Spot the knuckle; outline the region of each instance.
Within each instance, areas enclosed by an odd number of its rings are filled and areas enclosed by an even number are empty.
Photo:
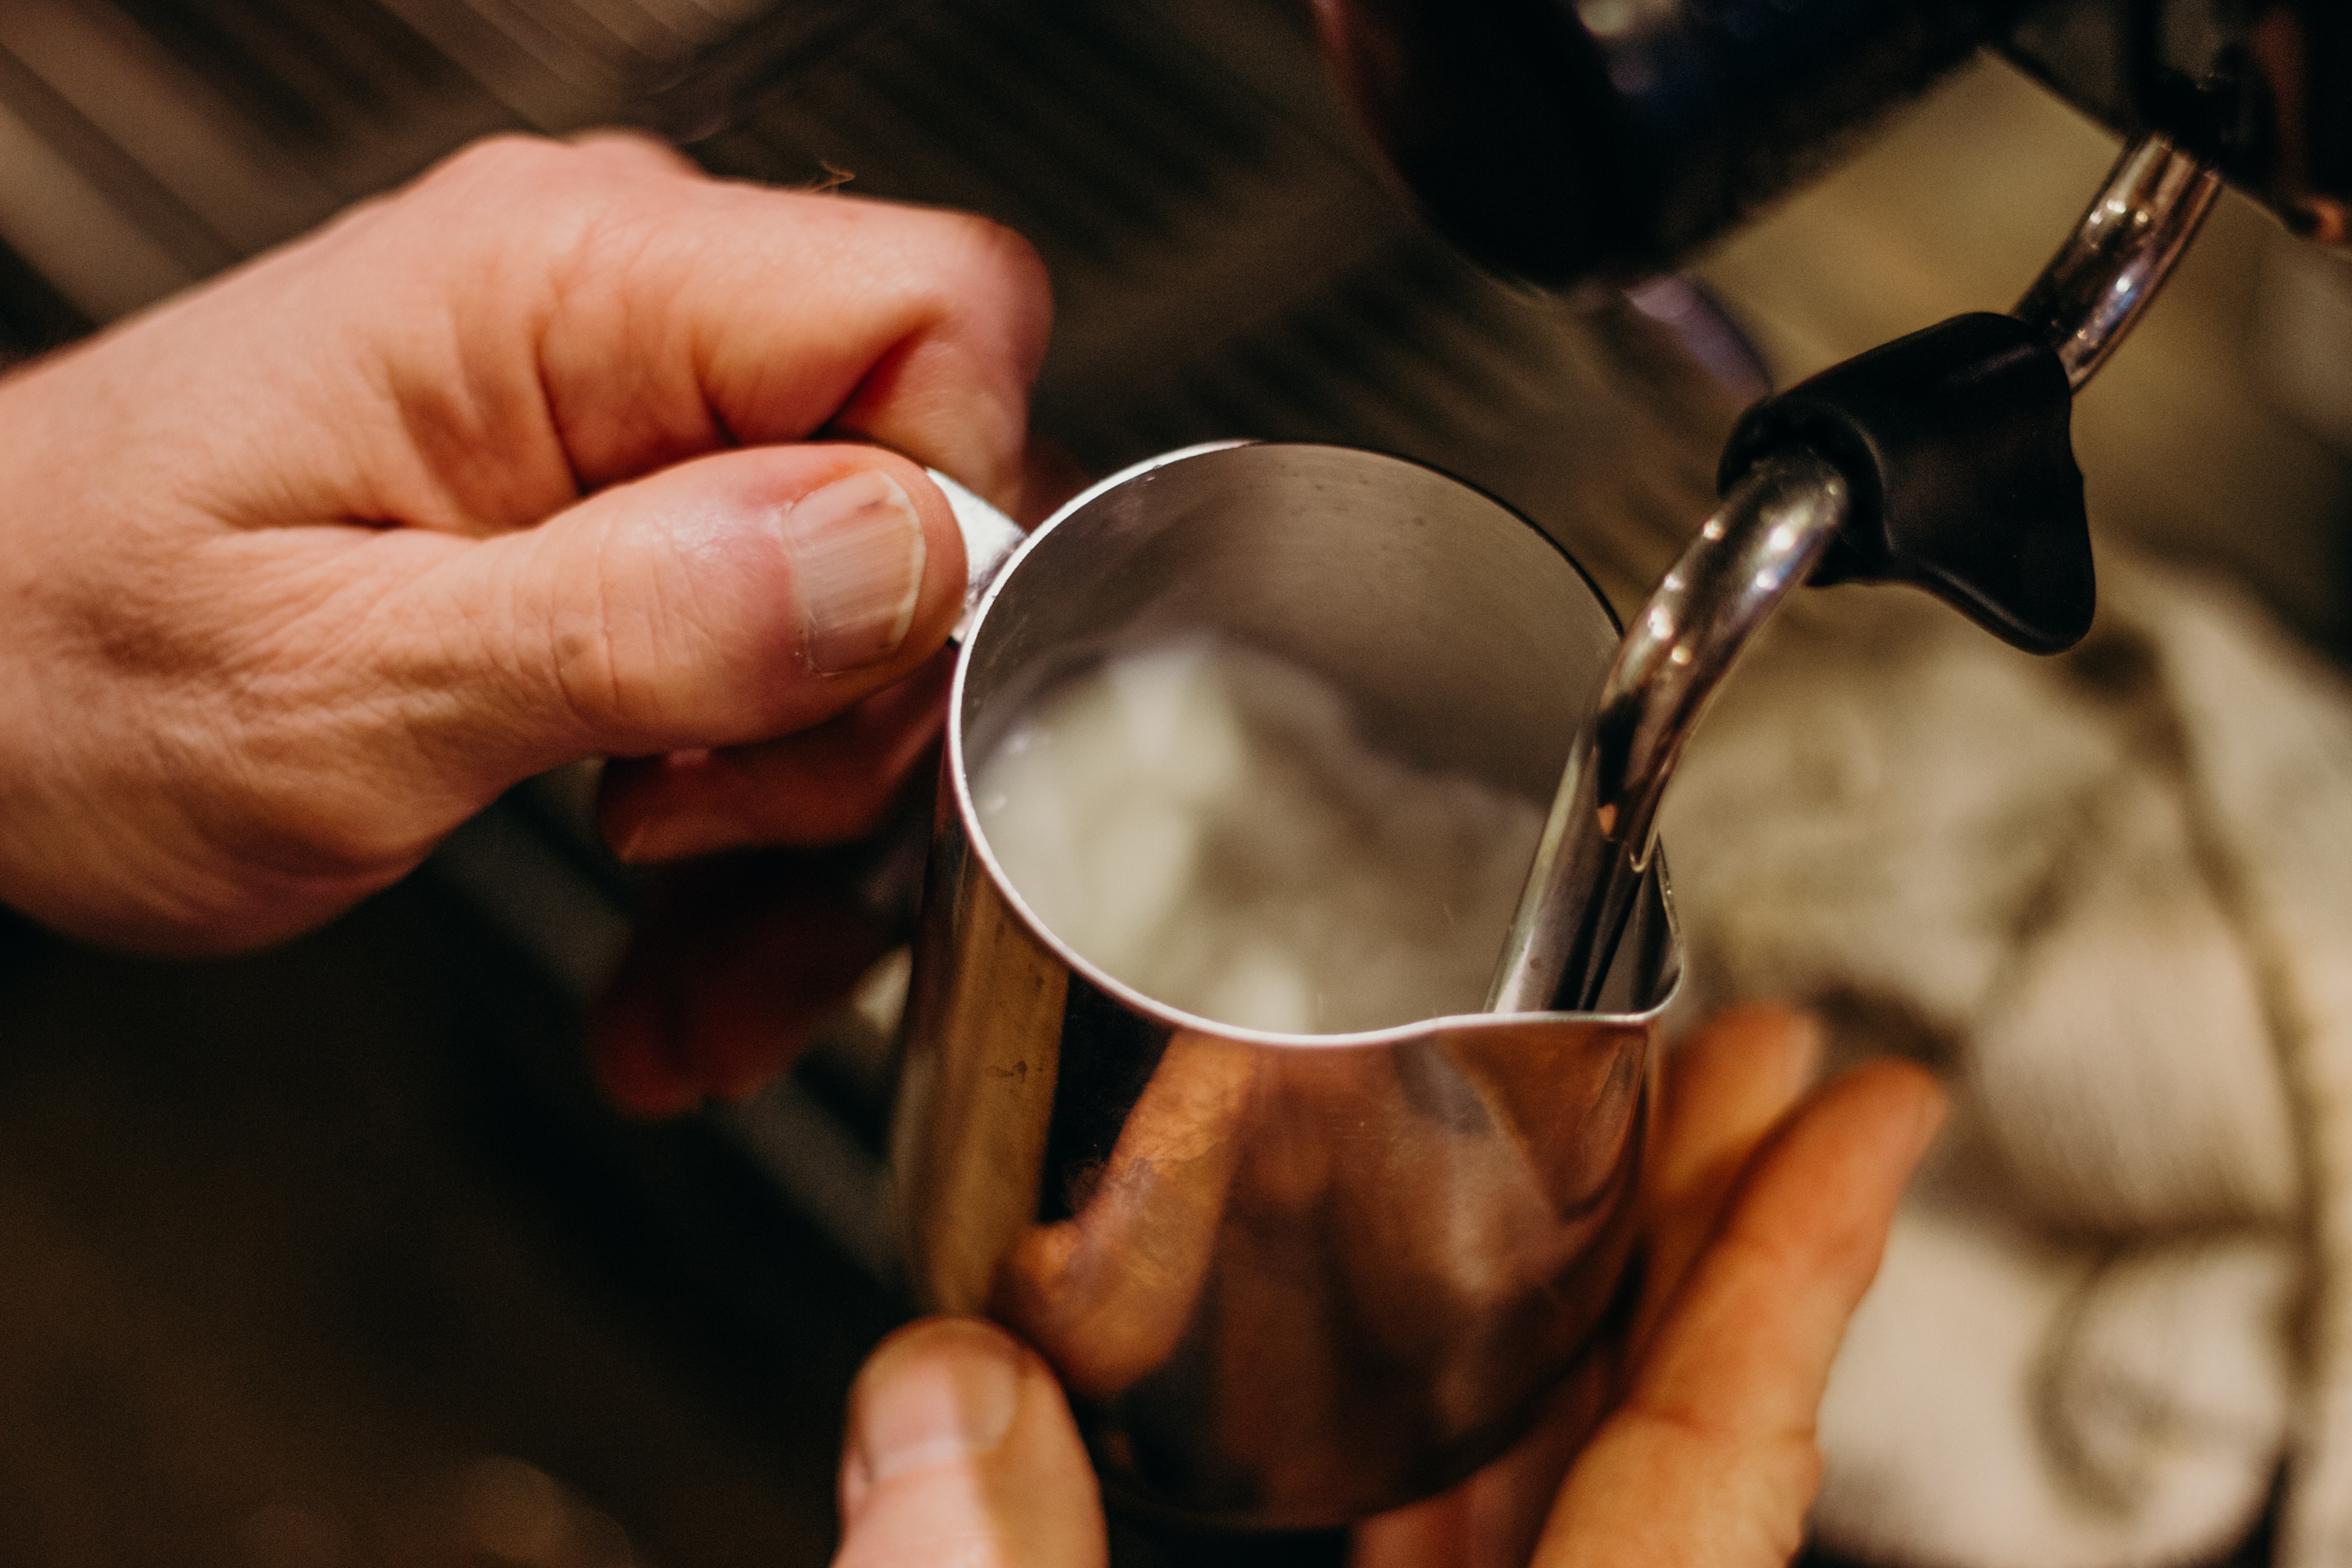
[[[976,290],[986,294],[1006,321],[1026,325],[1052,312],[1051,276],[1034,246],[1017,231],[977,214],[946,215],[952,225],[944,251],[949,265],[942,269],[952,291],[959,295]]]
[[[728,696],[728,673],[709,634],[710,609],[697,601],[695,574],[676,572],[650,542],[614,523],[587,553],[584,569],[567,575],[546,618],[546,662],[556,700],[583,739],[609,748],[650,744],[667,731],[694,725],[702,706]]]
[[[970,241],[983,265],[992,271],[1010,292],[1024,302],[1050,302],[1052,289],[1050,274],[1035,246],[1017,230],[983,217],[973,217]]]
[[[909,331],[971,321],[1024,322],[1039,311],[1051,312],[1050,276],[1034,246],[1018,232],[981,215],[955,210],[916,208],[882,201],[846,200],[839,196],[791,194],[784,197],[835,226],[837,256],[859,258],[879,300],[891,300]]]
[[[451,154],[427,173],[423,183],[425,188],[531,183],[550,173],[563,161],[563,145],[542,137],[522,132],[505,132],[480,138]]]
[[[615,641],[626,633],[615,625],[616,609],[611,573],[600,554],[596,570],[548,617],[546,663],[557,703],[584,736],[604,737],[637,728],[656,704]]]
[[[415,189],[436,205],[446,203],[472,213],[499,214],[499,230],[509,240],[551,251],[558,258],[592,248],[597,237],[608,233],[614,218],[646,203],[648,186],[662,182],[684,183],[704,178],[686,158],[648,136],[631,132],[604,131],[566,140],[520,132],[503,132],[478,139],[443,161],[425,174]]]
[[[684,174],[699,178],[699,167],[672,145],[647,132],[624,127],[601,127],[575,133],[558,144],[569,149],[577,160],[587,165],[628,174]]]

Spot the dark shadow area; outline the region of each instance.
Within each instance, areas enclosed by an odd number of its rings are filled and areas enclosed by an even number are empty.
[[[160,963],[89,952],[12,920],[0,939],[0,1560],[44,1565],[490,1561],[518,1507],[553,1495],[560,1527],[530,1562],[822,1563],[830,1549],[832,1470],[846,1382],[894,1310],[699,1123],[635,1127],[594,1104],[575,1042],[577,1020],[454,900],[417,879],[312,936],[265,955],[217,963]]]

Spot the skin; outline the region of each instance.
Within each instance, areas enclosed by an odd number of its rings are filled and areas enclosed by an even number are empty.
[[[576,758],[610,757],[604,825],[625,856],[656,861],[751,843],[814,843],[862,831],[921,761],[938,723],[938,680],[898,688],[939,649],[962,590],[962,551],[944,500],[916,464],[934,464],[1009,507],[1023,500],[1027,395],[1051,317],[1043,270],[1017,237],[973,217],[714,182],[648,141],[601,136],[573,145],[520,138],[487,142],[293,245],[0,382],[0,898],[68,933],[174,953],[248,949],[311,927],[408,871],[453,827],[520,778]],[[918,513],[926,552],[912,622],[896,650],[859,669],[824,673],[807,656],[803,584],[778,519],[811,491],[866,468],[888,473]]]
[[[1358,1568],[1771,1568],[1797,1552],[1821,1471],[1812,1423],[1844,1326],[1875,1272],[1902,1187],[1941,1121],[1944,1100],[1929,1076],[1907,1063],[1874,1062],[1810,1091],[1819,1038],[1810,1020],[1776,1008],[1727,1013],[1682,1046],[1672,1067],[1645,1201],[1644,1289],[1627,1334],[1560,1393],[1549,1415],[1518,1448],[1451,1493],[1360,1526],[1351,1559]],[[933,1319],[900,1331],[876,1352],[853,1391],[841,1489],[845,1532],[835,1568],[1097,1568],[1107,1557],[1099,1496],[1065,1399],[1043,1360],[998,1329],[970,1320]]]
[[[939,466],[1017,514],[1036,515],[1075,479],[1026,449],[1026,401],[1051,315],[1043,271],[1017,237],[970,216],[718,183],[641,139],[487,142],[311,236],[0,383],[0,899],[78,936],[163,952],[235,952],[307,930],[407,872],[451,829],[519,780],[569,761],[605,757],[602,821],[624,857],[655,862],[761,846],[759,855],[704,861],[661,889],[597,1028],[599,1068],[621,1105],[655,1113],[757,1087],[887,937],[844,915],[843,865],[796,850],[867,833],[930,754],[964,560],[946,504],[917,464]],[[1644,1296],[1631,1325],[1519,1448],[1452,1493],[1363,1526],[1355,1556],[1363,1564],[1767,1564],[1791,1555],[1819,1475],[1811,1426],[1837,1341],[1875,1268],[1901,1186],[1940,1117],[1940,1096],[1917,1069],[1882,1062],[1805,1095],[1816,1048],[1802,1021],[1766,1010],[1720,1019],[1679,1055],[1650,1177]],[[1099,1564],[1106,1550],[1096,1488],[1061,1391],[1037,1355],[985,1323],[935,1320],[886,1342],[856,1387],[843,1480],[845,1565]],[[904,637],[856,668],[824,670],[811,658],[811,595],[780,520],[815,490],[869,469],[888,475],[914,510],[925,563]]]

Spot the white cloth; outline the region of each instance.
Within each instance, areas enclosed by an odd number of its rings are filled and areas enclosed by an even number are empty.
[[[1953,1121],[1903,1208],[1880,1279],[1848,1337],[1822,1416],[1827,1475],[1815,1528],[1836,1551],[1917,1568],[2115,1568],[2210,1560],[2251,1527],[2283,1458],[2290,1477],[2281,1561],[2295,1568],[2352,1563],[2352,691],[2231,594],[2104,548],[2099,624],[2077,651],[2044,661],[2011,651],[1920,595],[1837,589],[1797,604],[1756,649],[1693,743],[1664,826],[1702,1005],[1760,996],[1810,999],[1831,1018],[1839,1052],[1905,1051],[1939,1068],[1956,1096]]]

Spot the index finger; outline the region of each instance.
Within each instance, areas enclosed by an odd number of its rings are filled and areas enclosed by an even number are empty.
[[[154,387],[155,402],[211,407],[217,426],[268,444],[266,452],[224,450],[195,488],[239,523],[352,517],[483,533],[531,525],[592,490],[729,446],[796,441],[822,432],[865,437],[951,474],[1003,506],[1019,500],[1027,398],[1050,326],[1050,290],[1034,251],[1011,231],[967,215],[718,180],[644,142],[612,137],[581,144],[501,136],[458,153],[411,185],[190,297],[154,323],[181,353],[152,352],[149,371],[189,384]],[[260,455],[275,478],[264,501],[242,480]],[[254,371],[226,383],[214,372],[224,363]]]
[[[1942,1098],[1931,1077],[1913,1065],[1881,1060],[1848,1073],[1806,1104],[1770,1142],[1735,1194],[1724,1224],[1696,1261],[1636,1369],[1626,1399],[1578,1460],[1548,1523],[1536,1562],[1543,1568],[1658,1563],[1701,1568],[1778,1568],[1797,1551],[1820,1471],[1812,1423],[1846,1323],[1874,1276],[1905,1182],[1941,1121]]]
[[[556,233],[545,264],[556,273],[539,351],[546,397],[576,471],[592,483],[706,448],[709,423],[744,444],[801,439],[823,429],[870,438],[950,473],[1004,505],[1016,499],[1029,385],[1042,356],[1050,320],[1050,291],[1034,251],[1013,232],[971,215],[720,181],[637,159],[613,159],[577,173],[528,169],[551,150],[535,146],[448,169],[448,201],[523,201],[517,216]],[[590,203],[594,222],[583,226],[568,209]],[[521,268],[526,290],[536,257]],[[546,245],[524,232],[522,247]]]
[[[1644,1178],[1645,1260],[1642,1296],[1630,1343],[1643,1347],[1721,1217],[1727,1198],[1758,1150],[1811,1083],[1822,1058],[1822,1028],[1811,1016],[1765,1004],[1732,1008],[1710,1021],[1677,1047],[1668,1062],[1659,1128]]]

